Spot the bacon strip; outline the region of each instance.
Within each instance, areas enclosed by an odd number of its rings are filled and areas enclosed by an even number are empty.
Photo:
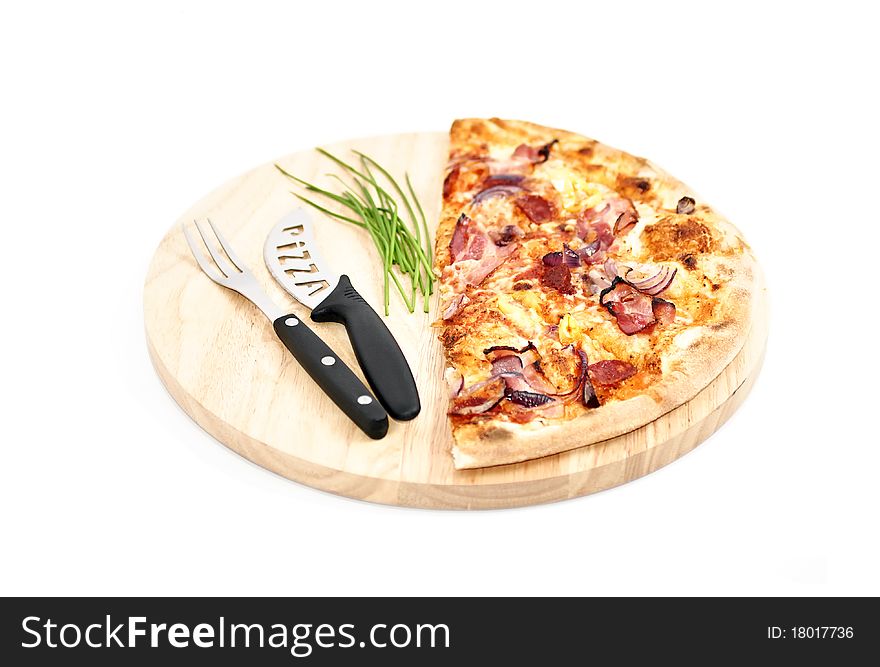
[[[676,306],[671,302],[655,296],[652,300],[652,309],[654,316],[659,323],[665,325],[670,324],[674,321],[676,314]]]
[[[450,251],[453,258],[456,259],[459,257],[467,242],[467,228],[471,221],[466,214],[462,213],[457,221],[450,244]]]
[[[598,384],[605,386],[615,385],[631,377],[637,373],[637,368],[629,362],[618,360],[603,360],[589,365],[588,370],[593,381]]]
[[[513,153],[513,157],[525,158],[534,164],[539,164],[545,162],[549,159],[550,151],[554,144],[558,143],[557,138],[539,147],[530,146],[526,144],[522,144],[517,147]]]
[[[516,245],[509,245],[501,247],[495,245],[484,231],[465,214],[461,214],[457,222],[449,246],[452,257],[452,264],[444,270],[458,273],[465,284],[478,285],[515,250]]]
[[[611,286],[600,293],[600,304],[605,306],[616,318],[619,327],[626,335],[632,335],[641,331],[655,322],[651,297],[640,292],[617,276]]]
[[[614,197],[600,205],[583,211],[578,218],[577,233],[584,240],[591,241],[594,234],[602,241],[602,250],[606,250],[613,243],[615,234],[622,234],[632,228],[638,220],[638,213],[629,199]]]
[[[504,378],[496,377],[477,384],[460,392],[451,402],[450,414],[464,415],[481,414],[493,408],[504,396],[506,385]]]
[[[514,202],[519,209],[534,223],[541,223],[552,219],[555,215],[555,209],[551,202],[538,195],[532,194],[525,194],[518,197]]]

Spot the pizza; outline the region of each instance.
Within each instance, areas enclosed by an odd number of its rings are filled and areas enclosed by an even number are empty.
[[[753,255],[737,229],[680,182],[648,161],[579,135],[526,122],[494,119],[462,119],[453,122],[435,250],[435,269],[440,281],[439,338],[444,348],[455,468],[463,469],[515,463],[599,442],[641,427],[692,398],[729,364],[745,342],[756,310],[759,274]]]

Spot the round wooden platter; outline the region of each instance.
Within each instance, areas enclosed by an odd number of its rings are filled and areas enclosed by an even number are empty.
[[[766,316],[759,316],[742,350],[711,384],[687,403],[639,429],[604,442],[520,464],[457,472],[453,467],[442,349],[431,324],[436,318],[436,298],[431,303],[431,313],[411,313],[392,295],[392,312],[386,321],[411,365],[419,387],[423,408],[419,417],[408,423],[391,423],[388,435],[380,441],[369,440],[333,405],[275,337],[270,321],[244,298],[211,282],[197,267],[181,233],[181,223],[209,216],[276,303],[303,318],[309,313],[275,284],[262,260],[263,238],[282,215],[300,204],[291,193],[291,184],[270,162],[218,188],[187,211],[162,240],[151,262],[144,289],[146,337],[153,363],[166,388],[187,414],[220,442],[259,465],[300,483],[357,499],[404,506],[447,509],[503,508],[555,501],[607,489],[652,472],[691,450],[720,427],[744,399],[759,372],[766,340]],[[327,147],[336,154],[346,155],[351,147],[366,152],[398,175],[409,172],[430,224],[436,223],[440,211],[442,174],[449,144],[446,133],[417,133],[353,140]],[[314,211],[317,243],[333,270],[348,273],[359,291],[378,310],[382,303],[381,276],[372,244],[363,231]],[[311,149],[278,160],[289,172],[336,189],[326,176],[331,164]],[[360,373],[343,327],[330,323],[310,325],[356,373]]]

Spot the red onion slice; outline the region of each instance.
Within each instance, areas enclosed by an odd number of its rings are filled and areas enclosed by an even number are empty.
[[[667,265],[663,265],[659,267],[649,266],[647,267],[643,265],[637,268],[629,268],[624,274],[624,279],[631,285],[643,293],[651,296],[655,296],[659,294],[670,286],[677,272],[677,268],[671,268]],[[637,278],[640,274],[648,277]]]
[[[520,186],[525,177],[524,175],[518,174],[500,173],[490,175],[483,181],[482,186],[483,190],[486,190],[492,187],[505,185]]]
[[[593,268],[587,274],[590,284],[590,289],[591,293],[595,294],[602,290],[609,288],[611,286],[611,282],[601,270]]]
[[[593,409],[601,406],[600,402],[593,386],[590,380],[588,370],[588,358],[586,354],[583,350],[578,350],[581,362],[581,374],[579,386],[580,390],[580,397],[584,406]]]
[[[658,295],[670,287],[677,273],[677,268],[673,268],[672,270],[667,272],[667,277],[665,281],[649,289],[643,290],[646,294],[653,296]]]
[[[553,402],[555,399],[543,394],[526,391],[507,391],[505,395],[508,400],[522,407],[529,408],[541,407]]]
[[[576,268],[580,266],[581,259],[579,254],[570,248],[567,243],[563,243],[563,251],[550,252],[543,256],[542,260],[544,265],[552,267],[564,265],[570,268]]]
[[[601,406],[601,404],[597,396],[594,387],[587,376],[583,383],[581,399],[584,405],[588,408],[597,408]]]
[[[498,196],[508,196],[516,194],[525,190],[523,187],[513,184],[507,184],[503,185],[498,185],[487,188],[478,193],[472,200],[471,204],[478,204],[487,199]]]
[[[563,261],[562,251],[555,251],[546,254],[543,256],[542,261],[545,266],[553,267],[562,265]]]
[[[616,262],[612,259],[608,258],[605,262],[603,266],[605,273],[609,280],[613,280],[614,278],[618,276],[618,268]]]
[[[563,263],[570,268],[576,268],[580,266],[580,256],[568,246],[568,244],[564,243],[562,252],[563,258]]]
[[[628,283],[638,289],[650,287],[662,281],[665,277],[665,271],[669,269],[664,265],[648,265],[632,264],[624,267],[620,274]]]

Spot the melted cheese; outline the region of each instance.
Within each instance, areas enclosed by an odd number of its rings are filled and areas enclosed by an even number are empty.
[[[521,333],[527,337],[535,337],[540,333],[543,328],[543,322],[536,312],[530,308],[526,307],[506,294],[498,294],[497,301],[497,306],[499,310]]]
[[[535,170],[536,177],[547,179],[559,194],[565,209],[572,212],[578,212],[600,204],[608,191],[603,185],[591,182],[584,178],[574,173],[564,165],[554,160],[549,161],[537,166]]]
[[[573,343],[579,343],[583,337],[583,331],[577,321],[572,317],[569,312],[560,319],[558,327],[558,337],[561,344],[566,345]]]

